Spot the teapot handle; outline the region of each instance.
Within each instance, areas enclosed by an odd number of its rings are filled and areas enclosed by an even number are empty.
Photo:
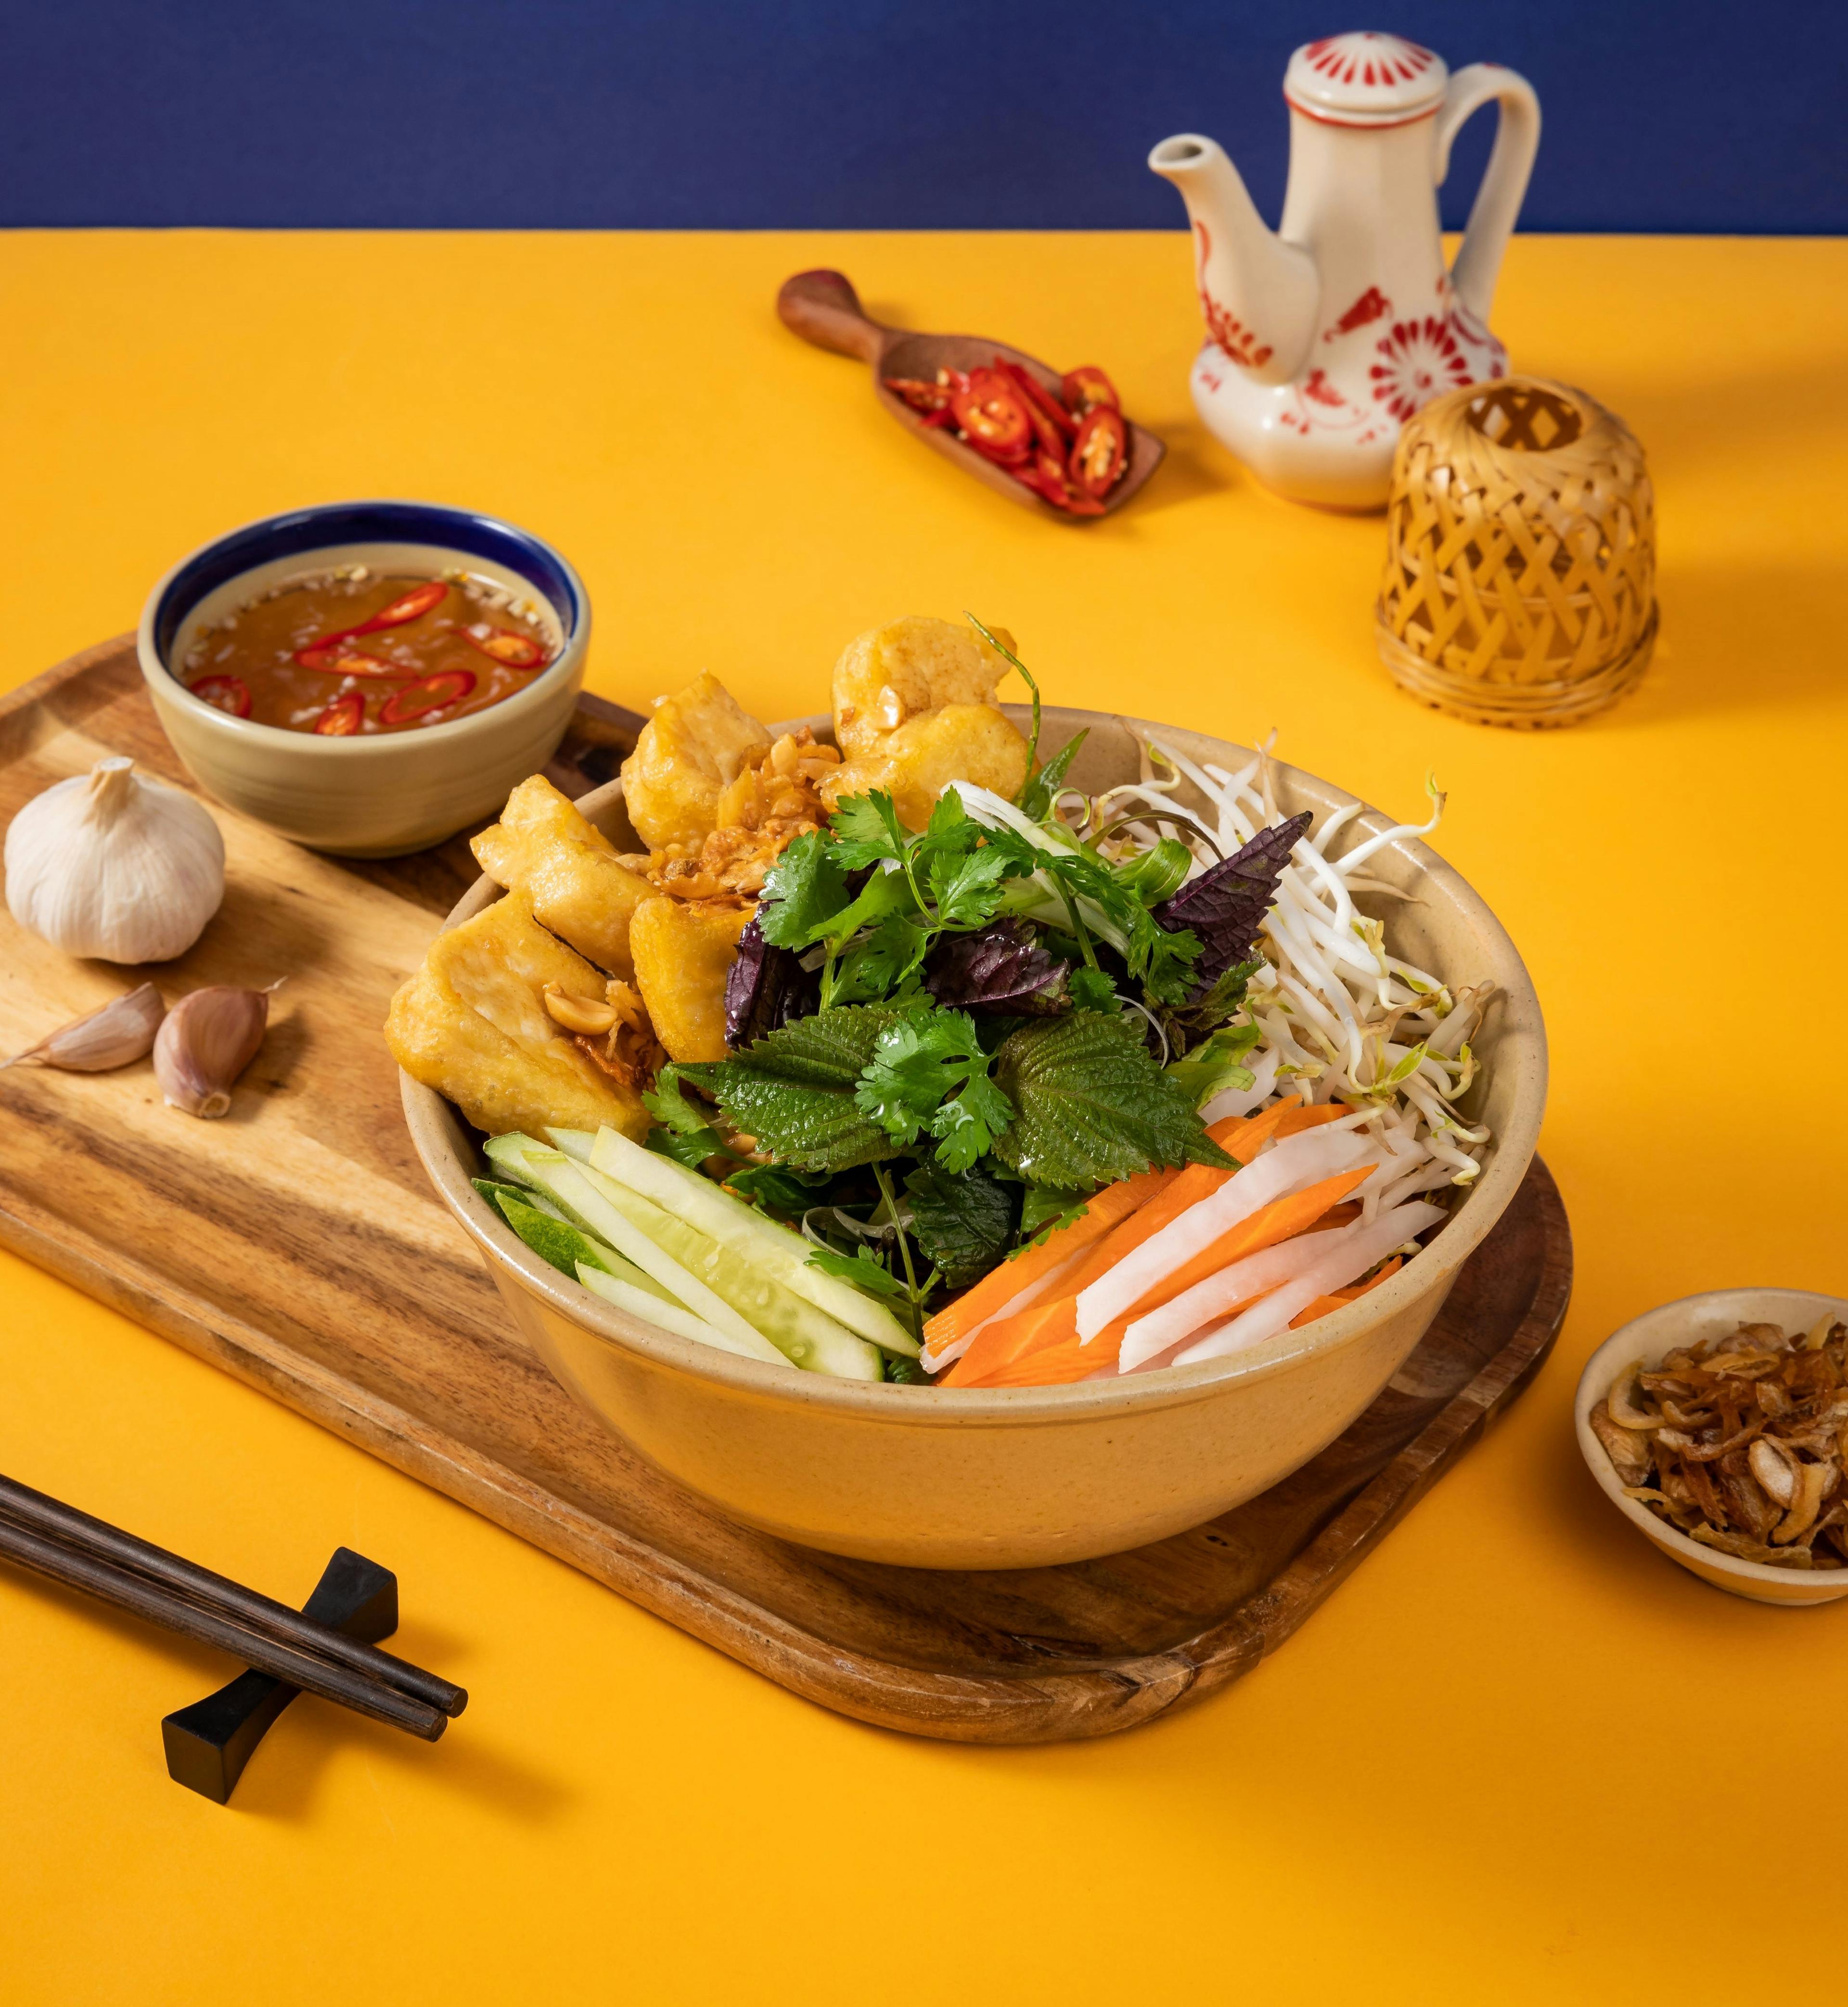
[[[1435,181],[1441,186],[1448,174],[1451,146],[1458,131],[1472,113],[1490,101],[1498,102],[1501,113],[1497,137],[1451,271],[1456,295],[1464,307],[1478,320],[1487,324],[1502,259],[1525,192],[1539,142],[1541,117],[1536,94],[1525,78],[1497,64],[1481,63],[1466,66],[1451,76],[1435,126]]]

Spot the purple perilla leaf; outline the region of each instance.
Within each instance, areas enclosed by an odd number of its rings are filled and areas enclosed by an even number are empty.
[[[1306,812],[1259,832],[1244,846],[1194,880],[1155,911],[1155,919],[1167,931],[1191,930],[1201,943],[1201,954],[1192,972],[1198,987],[1205,987],[1247,957],[1275,896],[1278,882],[1296,842],[1307,833],[1313,817]]]
[[[804,970],[795,952],[766,942],[759,920],[753,917],[740,936],[736,957],[728,973],[725,995],[727,1047],[735,1050],[746,1048],[769,1032],[816,1010],[820,1002],[820,975]]]
[[[1066,992],[1070,965],[1038,945],[1031,926],[1019,919],[1004,919],[973,932],[943,936],[931,950],[925,962],[923,985],[940,1006],[948,1008],[977,1009],[1005,1015],[1054,1015],[1068,1007]]]

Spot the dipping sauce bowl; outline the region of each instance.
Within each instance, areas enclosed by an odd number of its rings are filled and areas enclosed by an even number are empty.
[[[496,813],[515,784],[545,766],[568,726],[584,678],[591,623],[590,603],[577,572],[558,552],[527,531],[478,512],[422,503],[382,500],[327,504],[261,519],[218,538],[183,559],[152,591],[136,637],[141,668],[160,723],[187,770],[212,796],[302,845],[337,855],[382,858],[424,848]],[[357,564],[377,574],[433,577],[464,571],[538,605],[559,652],[526,686],[482,711],[414,729],[331,737],[238,717],[189,691],[181,677],[186,657],[202,631],[289,578]]]

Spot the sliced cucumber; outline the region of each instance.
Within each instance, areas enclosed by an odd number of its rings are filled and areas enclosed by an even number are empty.
[[[593,1166],[569,1166],[633,1225],[774,1345],[789,1362],[803,1369],[846,1379],[876,1381],[883,1374],[880,1352],[766,1272],[753,1251],[739,1252]]]
[[[496,1166],[520,1183],[533,1184],[558,1203],[573,1223],[608,1243],[668,1291],[681,1305],[727,1335],[739,1351],[769,1363],[785,1363],[784,1354],[754,1328],[740,1313],[631,1220],[630,1207],[612,1204],[605,1188],[622,1192],[600,1174],[574,1164],[563,1152],[517,1133],[491,1139],[485,1150]]]
[[[533,1250],[577,1280],[584,1265],[602,1270],[662,1305],[677,1303],[668,1291],[613,1248],[566,1220],[561,1209],[536,1189],[476,1180],[477,1187],[492,1199],[511,1227]]]
[[[590,1291],[640,1320],[669,1332],[737,1355],[755,1358],[760,1355],[739,1345],[728,1335],[679,1305],[662,1300],[659,1295],[640,1289],[619,1276],[585,1263],[577,1270],[577,1279]]]
[[[568,1222],[551,1216],[504,1192],[496,1194],[497,1206],[510,1227],[530,1248],[563,1272],[576,1279],[580,1268],[587,1266],[609,1272],[612,1264],[596,1241]]]
[[[592,1141],[588,1163],[735,1252],[771,1279],[858,1335],[893,1353],[915,1358],[920,1347],[887,1307],[843,1280],[808,1265],[812,1247],[803,1237],[672,1158],[642,1148],[612,1128],[604,1127]],[[584,1131],[548,1131],[561,1148],[578,1159]]]

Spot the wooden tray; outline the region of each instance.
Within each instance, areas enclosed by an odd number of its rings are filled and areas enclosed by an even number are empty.
[[[1318,1459],[1254,1502],[1188,1534],[1095,1563],[1033,1571],[957,1575],[835,1560],[739,1527],[635,1457],[578,1408],[513,1335],[471,1244],[431,1194],[402,1125],[396,1075],[379,1034],[389,997],[475,869],[460,839],[407,860],[351,864],[315,855],[220,808],[229,859],[226,905],[191,954],[153,972],[170,997],[204,982],[287,980],[264,1047],[224,1120],[203,1124],[163,1106],[147,1066],[92,1077],[20,1067],[0,1075],[0,1242],[801,1695],[859,1720],[949,1740],[1018,1743],[1095,1736],[1141,1723],[1238,1677],[1283,1640],[1532,1374],[1551,1346],[1570,1292],[1571,1247],[1557,1190],[1540,1164],[1460,1279],[1433,1330],[1367,1414]],[[170,781],[185,780],[145,697],[127,638],[74,658],[0,704],[0,819],[51,782],[122,752]],[[0,913],[0,1050],[14,1051],[138,977],[62,956]],[[577,793],[610,778],[640,720],[587,698],[553,776]]]

